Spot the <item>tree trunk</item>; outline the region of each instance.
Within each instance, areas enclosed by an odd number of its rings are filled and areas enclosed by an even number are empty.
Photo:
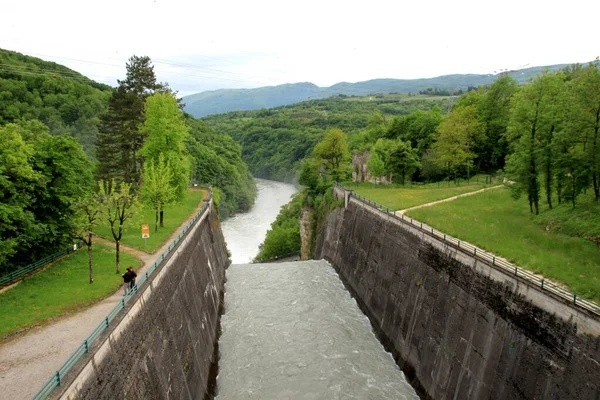
[[[120,273],[120,240],[116,240],[115,242],[116,246],[116,273]]]
[[[562,174],[560,174],[557,179],[557,190],[558,204],[560,205],[562,201],[562,178],[563,180]]]
[[[160,226],[161,228],[164,227],[164,212],[161,208],[160,215]]]
[[[552,207],[551,190],[553,177],[552,164],[552,155],[551,140],[555,128],[552,124],[550,131],[550,138],[546,146],[545,172],[545,181],[547,202],[550,210]]]
[[[89,274],[89,284],[93,283],[93,267],[92,246],[92,234],[89,234],[88,237],[87,247],[88,249],[88,254]]]
[[[594,134],[592,146],[592,169],[593,185],[595,197],[595,201],[598,201],[600,197],[600,189],[598,179],[598,173],[599,175],[597,160],[597,143],[600,125],[600,108],[598,108],[596,115],[596,120],[594,128]]]
[[[158,226],[159,216],[158,209],[155,209],[155,232],[159,231],[158,230]]]

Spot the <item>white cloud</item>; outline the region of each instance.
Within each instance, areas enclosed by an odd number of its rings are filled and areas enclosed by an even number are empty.
[[[310,81],[322,86],[342,81],[357,81],[378,78],[419,78],[454,73],[490,73],[496,70],[548,64],[590,61],[600,54],[597,44],[596,20],[600,3],[590,0],[576,0],[566,3],[509,0],[499,3],[466,0],[417,2],[381,1],[358,2],[311,0],[296,3],[265,0],[249,1],[109,0],[101,2],[58,0],[51,2],[28,0],[5,0],[2,8],[3,22],[0,26],[0,47],[46,58],[64,64],[97,80],[113,84],[124,75],[125,60],[133,54],[150,56],[155,62],[158,77],[183,93],[226,87],[252,87],[302,81]]]

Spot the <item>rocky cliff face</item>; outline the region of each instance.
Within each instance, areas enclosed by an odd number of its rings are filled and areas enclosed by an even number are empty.
[[[352,162],[352,178],[353,182],[365,182],[386,184],[390,184],[391,180],[387,176],[376,177],[370,176],[367,165],[370,157],[370,151],[364,151],[362,152],[357,152],[353,153]]]

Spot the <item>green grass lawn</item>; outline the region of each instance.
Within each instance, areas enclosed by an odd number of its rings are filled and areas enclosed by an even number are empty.
[[[94,245],[94,283],[90,284],[87,251],[85,247],[72,255],[61,260],[49,268],[30,277],[0,295],[0,338],[25,328],[47,321],[52,318],[63,315],[82,307],[93,303],[113,293],[122,283],[121,274],[116,274],[115,263],[115,249],[99,245]],[[135,269],[140,266],[141,262],[126,254],[121,253],[122,268],[126,265],[133,265]]]
[[[164,227],[160,228],[155,232],[154,227],[155,215],[154,210],[146,206],[142,207],[139,213],[124,231],[121,243],[148,253],[153,253],[163,245],[166,241],[177,229],[194,211],[198,206],[207,192],[203,190],[194,190],[189,192],[184,201],[180,204],[173,205],[165,210],[164,217]],[[112,241],[113,239],[109,225],[106,223],[97,228],[96,235]],[[147,240],[147,245],[141,235],[141,224],[150,224],[150,236]]]
[[[399,210],[435,201],[478,190],[487,186],[483,183],[478,183],[474,178],[471,183],[458,186],[451,182],[450,186],[444,182],[439,184],[415,185],[411,187],[404,187],[396,185],[380,185],[368,183],[349,183],[344,185],[353,190],[358,194],[367,198],[379,204],[394,210]],[[480,182],[485,182],[485,178],[477,180]]]
[[[600,251],[594,243],[578,237],[573,237],[557,232],[547,232],[535,217],[530,214],[527,200],[523,198],[517,201],[511,198],[509,189],[497,189],[425,208],[409,211],[407,215],[458,238],[469,242],[491,252],[504,257],[522,267],[568,286],[570,290],[589,299],[600,302]]]

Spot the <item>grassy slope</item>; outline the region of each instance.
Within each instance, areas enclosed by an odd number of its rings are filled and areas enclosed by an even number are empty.
[[[121,243],[149,253],[153,253],[164,244],[170,235],[174,233],[177,229],[194,211],[200,204],[206,193],[204,190],[194,190],[189,192],[185,199],[181,204],[169,207],[164,214],[164,228],[159,228],[158,232],[154,232],[154,223],[155,217],[154,212],[151,208],[144,206],[131,224],[124,231]],[[110,228],[107,224],[97,229],[97,235],[109,240],[113,240]],[[150,238],[147,239],[147,246],[141,236],[141,225],[146,223],[150,225]]]
[[[442,231],[502,256],[523,267],[565,284],[573,291],[595,301],[600,303],[600,252],[594,244],[582,238],[572,237],[563,234],[546,232],[529,212],[525,198],[515,202],[507,189],[498,189],[433,206],[412,211],[407,214]]]
[[[585,195],[579,195],[575,209],[570,203],[564,203],[557,207],[556,200],[554,200],[555,206],[552,210],[545,211],[535,218],[538,223],[546,229],[554,232],[558,232],[573,236],[582,237],[591,240],[600,245],[600,202],[594,201],[594,197],[591,190]]]
[[[54,317],[66,314],[79,308],[90,304],[115,292],[122,282],[121,274],[115,273],[115,254],[114,249],[100,245],[94,245],[94,283],[89,285],[89,274],[87,252],[86,247],[69,257],[63,259],[51,267],[26,279],[16,286],[0,294],[0,338],[14,332],[46,321]],[[121,254],[123,264],[137,267],[141,265],[140,261],[126,254]]]
[[[474,191],[484,188],[487,186],[472,179],[471,184],[466,184],[459,186],[455,186],[452,182],[450,187],[445,183],[441,183],[439,188],[437,184],[432,184],[424,186],[402,187],[392,187],[385,185],[380,185],[367,183],[357,184],[345,184],[348,188],[353,189],[356,193],[391,209],[398,210],[452,197],[457,195]],[[485,181],[481,178],[479,182]]]

